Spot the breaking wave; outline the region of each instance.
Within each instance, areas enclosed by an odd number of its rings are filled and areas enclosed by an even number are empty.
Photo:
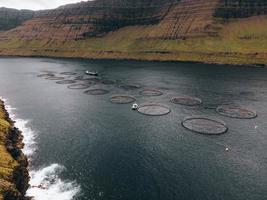
[[[30,171],[30,178],[31,176],[30,184],[31,186],[27,192],[27,196],[32,196],[37,200],[70,200],[74,198],[79,192],[80,191],[80,187],[74,182],[69,181],[63,181],[58,175],[64,171],[66,169],[62,166],[57,164],[53,164],[49,166],[38,170],[36,170]]]
[[[33,198],[35,200],[71,200],[75,198],[80,192],[80,186],[74,181],[70,181],[62,180],[59,176],[66,168],[58,164],[53,164],[37,170],[31,168],[29,172],[30,176],[30,186],[28,190],[26,195]],[[23,136],[24,147],[23,152],[28,158],[30,163],[33,156],[36,151],[37,147],[35,140],[36,138],[36,133],[29,125],[30,120],[19,119],[16,115],[15,108],[11,107],[6,99],[0,97],[5,103],[5,106],[10,118],[15,122],[14,125],[22,132]]]

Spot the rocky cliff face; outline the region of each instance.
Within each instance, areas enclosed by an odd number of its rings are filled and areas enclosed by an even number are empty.
[[[182,0],[178,3],[177,3],[171,7],[165,17],[160,21],[155,30],[148,37],[155,38],[178,40],[183,40],[189,37],[199,37],[208,35],[212,35],[216,34],[216,26],[213,20],[213,15],[216,9],[219,4],[219,0]]]
[[[4,8],[0,8],[0,31],[4,31],[9,30],[16,27],[20,25],[24,22],[30,19],[34,16],[34,12],[29,10],[20,10]]]
[[[113,31],[126,26],[141,25],[152,25],[160,22],[168,13],[170,9],[178,0],[97,0],[95,1],[83,2],[81,3],[64,6],[54,10],[36,12],[34,18],[28,21],[22,26],[10,32],[23,39],[30,40],[38,38],[39,39],[77,40],[92,37],[100,37],[108,32]]]
[[[220,0],[220,4],[216,10],[215,16],[219,17],[230,18],[243,18],[258,15],[266,15],[267,13],[267,1],[265,0]]]
[[[140,0],[94,0],[60,7],[56,9],[35,12],[33,18],[24,22],[21,26],[0,34],[0,55],[39,55],[98,58],[120,58],[174,60],[188,60],[229,63],[238,62],[267,62],[267,47],[264,46],[267,36],[265,15],[267,11],[266,0]],[[210,59],[210,54],[214,54],[214,58]],[[218,55],[224,57],[217,60]],[[247,60],[248,54],[252,56]]]
[[[4,104],[0,99],[0,161],[0,200],[26,200],[25,195],[26,191],[28,188],[29,175],[28,172],[28,163],[27,159],[24,155],[21,150],[23,148],[22,137],[21,133],[18,129],[13,126],[13,122],[9,118],[8,114],[4,108]]]
[[[21,25],[7,34],[24,40],[41,39],[78,40],[93,37],[101,37],[111,31],[115,31],[123,27],[141,25],[157,25],[154,31],[149,34],[151,38],[174,39],[184,39],[187,37],[196,37],[208,35],[216,35],[220,27],[215,23],[214,16],[227,19],[229,18],[246,17],[256,15],[262,15],[267,13],[267,6],[265,0],[184,0],[97,0],[93,1],[83,2],[76,4],[66,5],[53,10],[38,11],[34,13],[31,11],[14,11],[13,18],[8,17],[12,11],[6,12],[5,19],[0,20],[5,28],[15,27],[28,19],[34,18],[28,21],[22,26]]]
[[[187,0],[97,0],[93,1],[85,2],[63,6],[53,10],[37,11],[39,12],[9,10],[9,12],[2,11],[2,15],[6,18],[0,18],[0,23],[2,23],[2,29],[7,29],[20,25],[23,21],[25,24],[7,33],[22,39],[28,40],[37,39],[77,40],[92,37],[101,37],[110,31],[114,31],[126,26],[145,25],[158,25],[156,29],[148,36],[152,38],[179,39],[183,39],[191,36],[216,35],[219,28],[214,21],[214,17],[229,18],[245,17],[266,14],[267,10],[266,0]],[[26,22],[24,21],[34,18]]]

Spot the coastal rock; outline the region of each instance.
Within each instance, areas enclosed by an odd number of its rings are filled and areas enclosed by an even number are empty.
[[[29,186],[28,160],[21,150],[23,147],[23,141],[22,143],[23,138],[21,132],[16,128],[15,128],[13,123],[10,119],[7,112],[4,107],[4,102],[0,101],[0,145],[0,149],[1,157],[5,158],[5,160],[0,160],[0,187],[1,185],[0,194],[0,199],[2,198],[5,200],[25,200],[29,199],[25,197],[26,192]],[[1,170],[4,168],[9,170]]]

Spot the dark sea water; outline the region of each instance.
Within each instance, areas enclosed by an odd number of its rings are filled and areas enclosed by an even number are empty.
[[[31,164],[32,187],[42,184],[44,188],[31,188],[27,194],[35,196],[36,200],[68,200],[72,199],[83,200],[236,200],[267,200],[267,69],[256,68],[185,63],[166,63],[119,61],[93,61],[43,58],[0,58],[0,96],[7,99],[8,104],[14,108],[15,118],[26,120],[21,122],[25,132],[26,148]],[[56,84],[55,81],[37,77],[37,75],[52,71],[58,75],[62,72],[75,72],[79,74],[68,77],[85,76],[84,70],[99,71],[101,80],[94,82],[91,87],[109,90],[109,94],[99,96],[85,95],[83,90],[71,90],[65,85]],[[229,129],[228,133],[218,136],[208,136],[197,134],[183,128],[181,124],[183,119],[195,115],[207,116],[224,121]],[[145,116],[131,110],[131,104],[121,105],[110,103],[109,98],[115,94],[131,95],[135,97],[138,103],[153,102],[164,104],[172,110],[170,114],[158,117]],[[228,118],[217,114],[214,108],[222,104],[237,104],[257,111],[258,117],[250,120]],[[203,99],[203,105],[191,107],[172,104],[170,98],[182,95],[188,95]],[[144,88],[156,88],[163,92],[163,96],[147,97],[141,96],[139,92]],[[125,88],[120,86],[138,85],[142,88]]]

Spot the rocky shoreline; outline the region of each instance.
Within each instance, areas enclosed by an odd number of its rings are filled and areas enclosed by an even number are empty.
[[[29,200],[29,198],[25,197],[26,192],[29,187],[28,161],[26,157],[23,153],[22,150],[24,146],[23,142],[23,137],[21,131],[14,127],[14,122],[10,119],[9,114],[5,108],[4,102],[0,99],[0,145],[1,147],[0,152],[1,156],[0,163],[0,200]]]

